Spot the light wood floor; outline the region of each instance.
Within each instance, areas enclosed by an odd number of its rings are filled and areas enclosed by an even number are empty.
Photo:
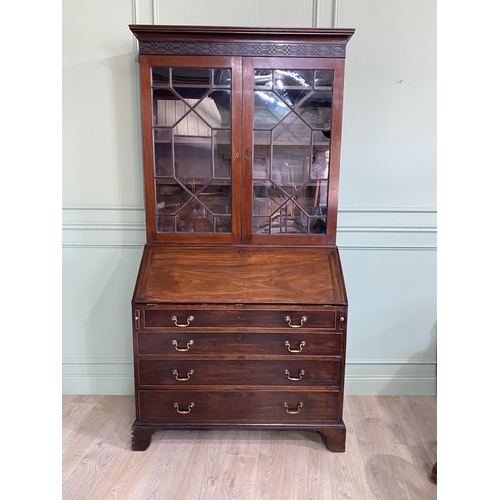
[[[326,449],[319,434],[311,432],[252,430],[206,431],[172,431],[155,433],[148,451],[132,452],[130,448],[130,428],[134,418],[133,396],[63,396],[62,437],[62,500],[132,499],[193,500],[205,499],[272,500],[326,500],[345,499],[368,500],[424,500],[436,498],[436,487],[428,479],[436,457],[436,396],[346,396],[344,408],[344,419],[347,429],[346,453],[332,453]]]

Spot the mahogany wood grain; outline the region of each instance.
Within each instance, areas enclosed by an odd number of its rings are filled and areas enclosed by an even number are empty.
[[[159,421],[178,423],[194,423],[198,428],[215,422],[222,423],[278,424],[292,427],[299,423],[306,424],[313,422],[320,426],[324,423],[339,423],[338,406],[339,392],[334,390],[302,388],[287,388],[283,390],[271,389],[250,389],[202,390],[191,389],[153,390],[139,390],[139,420],[144,423],[152,423]],[[173,403],[178,403],[180,411],[185,413],[179,413]],[[284,406],[284,402],[289,404],[289,413]],[[194,403],[193,408],[188,412],[190,403]]]
[[[339,387],[340,381],[340,360],[303,360],[297,361],[289,358],[285,360],[267,359],[254,360],[242,359],[231,360],[227,359],[212,360],[202,359],[160,359],[142,359],[138,360],[139,368],[139,386],[172,386],[180,389],[195,386],[207,386],[211,387],[233,385],[243,386],[249,385],[302,387],[310,386]]]
[[[176,303],[291,304],[346,305],[347,301],[337,248],[319,247],[273,247],[243,246],[218,247],[208,246],[189,246],[147,245],[145,249],[146,257],[139,271],[138,285],[133,299],[134,303]]]
[[[137,333],[138,355],[173,356],[177,358],[200,356],[210,359],[231,355],[262,356],[284,356],[290,359],[300,359],[306,356],[342,356],[342,333],[323,333],[295,332],[291,330],[286,333],[254,333],[256,332],[224,333],[218,331],[214,333],[191,333],[178,331],[169,333]],[[180,349],[186,349],[188,342],[194,340],[188,351],[178,351],[172,344],[172,340],[176,340]],[[289,350],[285,343],[289,342]],[[299,345],[304,342],[303,348]]]
[[[132,427],[132,450],[147,450],[154,432],[163,430],[232,429],[241,430],[259,428],[320,432],[329,451],[345,451],[346,429],[343,420],[343,403],[347,322],[347,297],[339,253],[336,244],[345,47],[355,30],[318,28],[268,28],[130,25],[131,30],[139,41],[143,155],[147,238],[132,299],[135,401],[136,419]],[[285,70],[333,70],[333,90],[330,141],[330,153],[325,234],[253,234],[254,75],[257,68]],[[153,68],[223,68],[231,71],[231,147],[224,145],[231,167],[231,232],[202,233],[198,227],[157,226],[157,211],[153,106],[151,73]],[[166,187],[175,185],[184,192],[176,198],[181,220],[198,195],[177,176],[183,169],[198,172],[200,153],[200,140],[172,135],[172,173],[160,173]],[[186,162],[182,150],[190,140],[196,142],[196,151]],[[211,178],[216,182],[215,155],[209,163],[213,169]],[[252,467],[252,461],[232,470],[239,471]],[[161,153],[166,159],[170,150],[161,144]],[[312,164],[314,150],[311,142],[311,153],[306,161]],[[211,77],[207,92],[217,87]],[[177,90],[172,86],[169,96],[175,98]],[[307,211],[297,200],[297,210]],[[193,491],[191,497],[199,497],[200,491]],[[146,487],[148,498],[155,495]],[[177,160],[185,163],[177,170]],[[303,221],[295,229],[304,230]],[[198,88],[193,80],[189,88]],[[176,139],[181,148],[176,153]]]

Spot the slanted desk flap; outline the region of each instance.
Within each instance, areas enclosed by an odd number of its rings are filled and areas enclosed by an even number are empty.
[[[239,246],[223,247],[219,246],[195,247],[146,245],[133,299],[134,303],[155,303],[268,304],[347,305],[347,298],[337,248],[313,247],[257,247]]]

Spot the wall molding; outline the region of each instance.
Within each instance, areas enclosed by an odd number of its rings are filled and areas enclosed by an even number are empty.
[[[425,359],[376,359],[346,360],[346,365],[437,365],[437,360]],[[66,358],[62,360],[62,365],[106,365],[110,364],[131,365],[133,364],[133,358],[127,358],[122,359],[118,358],[71,358]]]
[[[437,251],[437,210],[432,208],[398,208],[382,207],[380,208],[344,208],[339,210],[338,219],[338,246],[341,250],[388,251]],[[63,248],[142,248],[146,241],[145,212],[144,207],[94,207],[75,206],[62,208],[62,218]]]

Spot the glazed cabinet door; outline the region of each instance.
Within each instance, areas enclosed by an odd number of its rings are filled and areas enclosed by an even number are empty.
[[[141,56],[142,129],[143,133],[148,241],[171,242],[233,243],[241,241],[240,190],[240,170],[241,58],[211,57]]]
[[[248,58],[243,61],[245,99],[244,104],[244,141],[245,145],[244,166],[244,193],[243,228],[244,242],[268,244],[335,244],[340,136],[340,129],[344,59]]]

